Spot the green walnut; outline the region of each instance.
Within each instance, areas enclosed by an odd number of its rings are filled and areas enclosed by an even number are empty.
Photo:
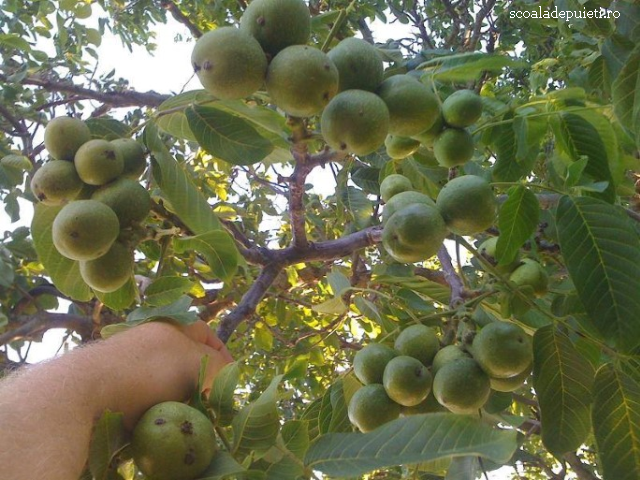
[[[198,477],[210,464],[217,450],[217,446],[214,428],[207,416],[194,408],[179,402],[164,402],[152,407],[144,414],[135,427],[132,437],[131,448],[135,464],[147,478],[155,480],[191,480]]]
[[[374,152],[382,146],[388,133],[389,123],[389,112],[384,102],[376,94],[363,90],[347,90],[336,95],[323,111],[321,118],[321,132],[328,145],[337,151],[359,155],[367,155]]]
[[[308,117],[320,113],[338,92],[339,73],[336,67],[327,55],[320,50],[310,46],[294,45],[286,48],[278,53],[269,64],[266,80],[266,88],[272,100],[281,110],[290,115],[300,117]]]
[[[77,152],[74,158],[74,163],[78,174],[84,183],[95,186],[99,185],[103,185],[113,180],[122,174],[124,169],[124,161],[119,149],[107,140],[95,139],[83,144]]]
[[[533,359],[532,339],[520,326],[507,322],[497,321],[488,324],[481,329],[474,338],[470,348],[470,352],[479,365],[491,378],[508,378],[522,373],[531,363]]]
[[[380,185],[380,192],[382,200],[386,203],[394,196],[405,191],[411,191],[413,188],[411,181],[403,175],[397,174],[391,174],[384,178]]]
[[[144,147],[138,142],[129,138],[121,138],[110,141],[121,154],[124,164],[122,175],[135,180],[139,178],[146,168],[146,161]]]
[[[121,228],[129,227],[141,222],[146,218],[149,213],[151,206],[151,198],[147,190],[135,180],[122,177],[100,188],[93,194],[91,198],[101,202],[110,207],[117,215]]]
[[[425,400],[431,390],[432,382],[432,377],[426,366],[417,359],[406,355],[401,355],[392,359],[387,365],[384,371],[383,378],[383,385],[389,397],[398,404],[408,407],[415,406],[419,404]]]
[[[435,207],[435,202],[428,196],[422,193],[414,191],[405,191],[394,194],[386,203],[383,211],[382,220],[384,225],[393,215],[395,213],[410,205],[417,204],[424,204]],[[382,190],[382,184],[381,186],[381,192]]]
[[[348,416],[352,424],[365,433],[373,430],[388,422],[398,418],[402,410],[402,406],[392,400],[388,395],[383,385],[379,384],[370,384],[358,389],[351,399],[348,406]]]
[[[525,258],[521,261],[519,266],[513,270],[509,279],[517,285],[520,286],[527,286],[532,288],[535,295],[539,297],[543,296],[547,293],[549,280],[546,272],[540,263],[532,259]]]
[[[114,211],[106,205],[95,200],[78,200],[66,204],[55,217],[52,226],[52,242],[60,254],[73,260],[91,260],[101,257],[107,253],[118,236],[119,232],[119,221]]]
[[[376,343],[372,343],[359,350],[354,357],[353,364],[354,372],[356,376],[363,384],[382,383],[384,369],[389,361],[399,354],[388,346]]]
[[[254,37],[238,29],[231,27],[222,27],[206,33],[198,39],[192,52],[191,61],[194,70],[204,88],[219,99],[239,99],[247,97],[263,86],[267,68],[267,59],[258,42]]]
[[[433,126],[440,113],[440,108],[436,97],[429,88],[418,80],[408,75],[396,75],[388,78],[380,84],[377,93],[387,106],[390,114],[389,133],[395,135],[409,137],[417,135]]]
[[[436,208],[425,204],[412,204],[398,211],[388,219],[384,227],[382,243],[387,253],[397,261],[403,263],[411,263],[425,260],[436,254],[448,233],[444,220]]]
[[[117,240],[105,255],[93,260],[79,262],[80,274],[84,281],[93,289],[100,292],[107,293],[114,292],[126,284],[133,274],[134,260],[132,251]]]
[[[433,144],[433,151],[437,161],[441,166],[449,168],[465,164],[472,158],[475,150],[473,138],[466,130],[451,128],[446,128],[437,136]]]
[[[389,157],[393,159],[402,159],[411,155],[417,151],[421,144],[419,141],[409,137],[405,137],[394,135],[388,135],[385,141],[386,152]]]
[[[433,382],[433,393],[439,403],[454,413],[463,414],[477,414],[478,410],[485,404],[491,393],[489,377],[472,358],[462,358],[455,361],[447,363],[441,367],[435,375]]]
[[[463,89],[465,90],[459,90],[450,95],[442,104],[442,114],[444,119],[447,124],[454,127],[463,128],[474,124],[482,115],[483,106],[481,98],[474,91]]]
[[[329,58],[333,61],[339,72],[339,92],[354,89],[369,91],[374,92],[383,80],[384,68],[382,59],[375,47],[369,43],[361,39],[353,37],[349,37],[344,39],[334,48],[328,53]]]
[[[497,208],[495,196],[489,183],[481,177],[470,175],[465,175],[450,180],[441,190],[436,200],[436,205],[450,231],[459,235],[472,235],[484,231],[492,225],[495,219]]]
[[[247,7],[240,20],[240,31],[252,35],[258,42],[264,51],[272,57],[285,48],[294,45],[303,45],[307,43],[310,37],[311,23],[310,12],[304,1],[300,0],[254,0]]]
[[[54,159],[61,160],[73,161],[75,155],[79,148],[91,139],[91,133],[89,128],[86,123],[79,119],[71,117],[56,117],[47,124],[44,134],[44,143],[45,147],[49,153]]]
[[[400,354],[416,358],[426,366],[430,366],[434,358],[440,347],[439,340],[434,329],[424,325],[411,325],[402,330],[394,343],[394,347]]]
[[[30,185],[32,191],[34,195],[38,200],[47,205],[62,205],[76,198],[82,189],[84,185],[77,173],[74,164],[70,162],[62,160],[54,160],[46,163],[39,168],[32,178]]]

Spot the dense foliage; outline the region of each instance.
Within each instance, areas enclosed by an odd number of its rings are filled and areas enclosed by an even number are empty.
[[[8,229],[0,240],[0,367],[4,372],[18,365],[7,354],[53,328],[66,328],[80,344],[159,317],[186,324],[199,318],[212,323],[238,361],[217,378],[209,401],[194,397],[194,406],[212,414],[222,447],[202,478],[308,478],[319,475],[354,478],[472,479],[506,464],[515,478],[635,480],[640,477],[640,5],[632,0],[452,1],[310,0],[311,44],[328,52],[344,38],[356,35],[375,45],[385,62],[385,77],[406,73],[418,79],[443,101],[456,90],[471,89],[482,96],[482,117],[467,129],[476,143],[472,159],[452,168],[442,167],[424,145],[404,158],[390,158],[384,145],[375,153],[359,156],[325,147],[318,114],[304,119],[285,115],[263,89],[241,100],[217,100],[204,89],[177,94],[134,91],[117,70],[100,74],[97,47],[108,32],[130,47],[141,45],[153,53],[155,32],[176,21],[186,28],[183,41],[191,41],[220,26],[238,26],[247,1],[5,0],[0,7],[0,198],[12,223],[23,217],[18,198],[35,203],[31,228]],[[134,233],[135,271],[121,288],[109,293],[92,290],[81,277],[79,263],[60,254],[51,238],[52,223],[62,207],[40,204],[29,186],[34,173],[48,160],[42,133],[52,118],[66,115],[84,119],[94,139],[136,138],[148,152],[149,168],[140,181],[152,197],[151,213]],[[516,391],[493,395],[476,416],[440,412],[396,419],[369,433],[358,433],[349,420],[346,407],[360,385],[351,368],[355,353],[373,342],[391,345],[404,328],[420,323],[434,328],[442,345],[468,345],[477,331],[498,320],[519,325],[532,340],[533,372]],[[473,236],[450,235],[435,257],[413,263],[398,263],[383,246],[381,181],[392,174],[404,174],[414,189],[435,200],[445,183],[461,175],[475,175],[491,182],[499,207],[492,226]],[[125,436],[118,432],[119,416],[111,413],[97,424],[88,477],[137,479]],[[508,275],[524,258],[542,265],[549,284],[540,289]],[[537,18],[542,12],[608,12],[608,18]],[[372,20],[398,25],[399,39],[377,38]],[[317,194],[308,176],[335,184],[330,195]],[[477,251],[483,241],[500,235],[491,257]],[[71,302],[66,313],[59,309],[61,299]]]

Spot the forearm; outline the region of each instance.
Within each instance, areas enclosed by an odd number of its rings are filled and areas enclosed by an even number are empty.
[[[71,480],[79,477],[88,454],[89,441],[97,409],[95,390],[99,388],[97,378],[92,378],[90,369],[77,368],[76,362],[83,362],[83,352],[74,352],[54,363],[35,366],[20,372],[0,385],[0,468],[6,478],[17,480],[45,479],[58,480]]]
[[[0,476],[17,480],[71,480],[79,477],[86,462],[91,434],[95,421],[106,409],[124,413],[125,425],[131,429],[142,413],[155,404],[169,400],[184,400],[193,391],[196,384],[200,359],[205,354],[210,355],[211,373],[217,372],[230,358],[228,352],[222,353],[209,346],[190,329],[188,336],[173,326],[156,322],[141,326],[89,347],[77,349],[51,362],[31,367],[0,383]],[[202,323],[199,333],[207,332],[208,328]]]

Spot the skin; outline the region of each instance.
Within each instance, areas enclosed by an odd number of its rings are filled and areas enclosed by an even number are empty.
[[[26,368],[0,382],[0,431],[12,433],[0,436],[0,465],[3,477],[15,480],[68,480],[80,477],[86,463],[93,424],[106,409],[124,414],[125,426],[131,429],[144,412],[153,405],[169,400],[180,401],[187,399],[196,387],[200,361],[203,356],[209,356],[206,385],[211,385],[211,381],[224,365],[233,361],[231,356],[224,345],[204,322],[199,321],[187,327],[177,327],[168,323],[154,322],[144,324],[105,340],[73,351],[51,361]]]

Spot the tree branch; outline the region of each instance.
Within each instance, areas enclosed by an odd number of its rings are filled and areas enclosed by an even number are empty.
[[[42,334],[46,331],[53,328],[64,328],[78,332],[84,338],[90,338],[92,332],[94,327],[92,316],[87,316],[45,312],[40,312],[33,315],[22,315],[15,318],[15,322],[20,325],[0,335],[0,345],[5,345],[11,342],[23,339],[29,339]]]
[[[579,457],[575,452],[571,452],[563,455],[563,459],[569,464],[574,472],[577,476],[579,480],[601,480],[597,476],[590,471],[583,463]]]
[[[46,79],[44,76],[30,76],[23,79],[20,83],[27,85],[32,85],[40,87],[47,91],[68,93],[78,96],[77,100],[85,99],[96,100],[114,107],[121,107],[140,106],[157,107],[171,96],[151,91],[147,92],[139,92],[131,90],[123,91],[107,91],[105,92],[93,90],[77,85],[71,82]],[[8,82],[6,75],[0,74],[0,80]]]
[[[217,329],[217,335],[225,344],[240,323],[250,316],[254,314],[258,305],[283,268],[283,264],[273,263],[264,267],[255,281],[251,286],[235,309],[221,320]]]
[[[469,40],[465,46],[465,50],[470,51],[474,51],[480,39],[482,26],[485,19],[491,12],[495,6],[496,0],[487,0],[480,9],[477,14],[475,20],[471,34]]]
[[[450,307],[455,308],[460,304],[464,302],[465,292],[464,286],[453,266],[451,257],[444,243],[436,254],[442,266],[445,279],[451,288]]]
[[[200,38],[203,34],[197,26],[191,22],[191,20],[184,14],[174,2],[167,0],[163,0],[161,3],[162,7],[169,11],[175,20],[187,27],[187,28],[195,39]]]

